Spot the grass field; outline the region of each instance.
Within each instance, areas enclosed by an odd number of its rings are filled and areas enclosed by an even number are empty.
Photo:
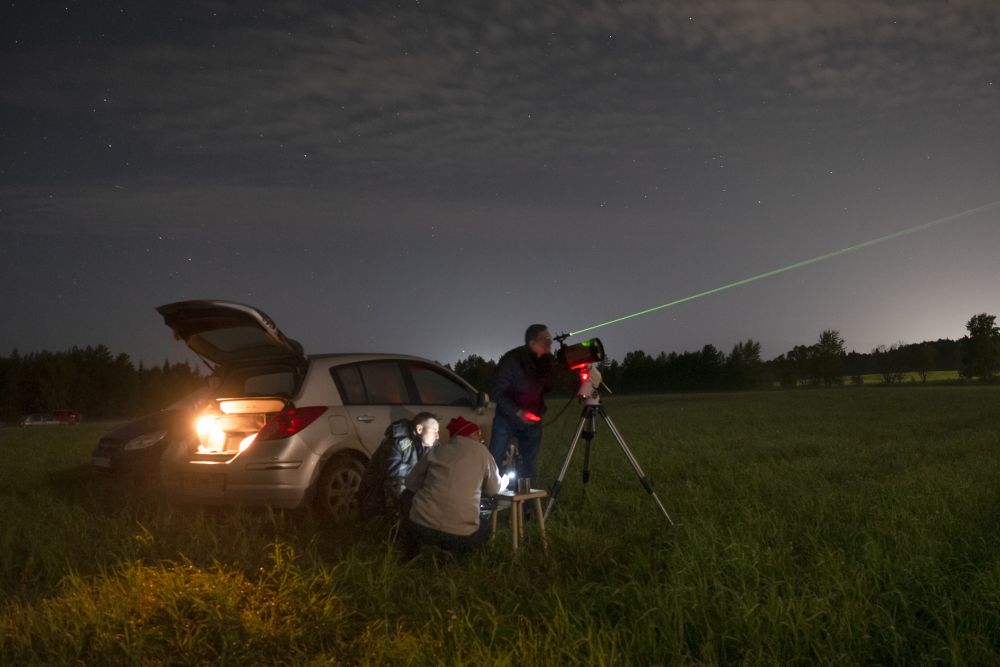
[[[670,528],[604,429],[595,440],[590,488],[584,494],[579,476],[582,454],[577,455],[550,520],[548,558],[529,529],[528,543],[512,558],[506,531],[486,551],[458,564],[439,562],[428,553],[402,565],[378,525],[338,533],[305,512],[174,507],[159,498],[155,482],[111,480],[88,469],[89,451],[107,423],[40,430],[0,429],[0,664],[563,664],[949,664],[1000,665],[1000,387],[907,386],[612,399],[605,404],[676,521]],[[545,432],[542,482],[552,481],[579,415],[573,408]]]

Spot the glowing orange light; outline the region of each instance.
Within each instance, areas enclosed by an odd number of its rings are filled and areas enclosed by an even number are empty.
[[[218,418],[214,415],[203,415],[196,420],[195,427],[196,432],[201,443],[197,449],[198,453],[205,454],[219,453],[224,450],[226,439],[226,435],[219,423]]]
[[[239,451],[242,452],[247,448],[254,442],[257,437],[257,432],[246,437],[240,442],[239,447]]]

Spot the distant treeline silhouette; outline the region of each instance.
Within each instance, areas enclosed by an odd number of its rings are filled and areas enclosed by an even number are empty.
[[[147,413],[161,408],[192,392],[205,383],[205,378],[187,363],[172,363],[165,361],[162,366],[144,367],[141,362],[137,368],[127,354],[114,354],[104,345],[82,348],[75,347],[63,352],[40,351],[22,355],[15,350],[10,356],[0,358],[0,419],[10,421],[25,413],[48,412],[58,409],[70,409],[80,411],[85,419],[130,416]]]
[[[612,359],[600,364],[604,380],[616,393],[641,393],[685,391],[737,390],[776,386],[791,387],[804,385],[827,386],[846,383],[860,383],[863,375],[878,374],[884,384],[900,383],[905,375],[915,374],[924,382],[931,371],[958,371],[966,378],[992,379],[1000,370],[1000,333],[995,316],[984,313],[973,316],[965,325],[970,334],[957,341],[946,339],[914,344],[879,345],[869,353],[845,352],[845,341],[837,330],[824,330],[814,345],[800,345],[768,361],[762,361],[760,343],[750,339],[737,343],[727,355],[709,343],[696,351],[662,353],[652,356],[640,350],[627,353],[622,360]],[[0,420],[9,421],[23,414],[64,409],[80,410],[87,418],[133,416],[161,409],[203,386],[207,379],[187,363],[164,362],[162,366],[136,367],[127,354],[114,355],[106,346],[101,345],[58,352],[44,351],[0,357]],[[454,364],[454,371],[480,389],[491,392],[497,363],[472,354]],[[557,391],[565,394],[576,390],[575,374],[561,374]]]

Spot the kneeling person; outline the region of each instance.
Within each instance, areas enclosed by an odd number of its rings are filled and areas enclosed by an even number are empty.
[[[415,555],[421,545],[435,545],[450,551],[468,552],[482,545],[489,537],[489,517],[480,515],[480,500],[483,494],[490,496],[498,494],[506,485],[506,479],[502,479],[492,455],[485,446],[478,425],[459,416],[448,423],[447,428],[451,436],[450,442],[436,447],[417,463],[406,480],[406,493],[414,493],[409,516],[404,518],[404,548],[408,557]]]
[[[376,516],[387,516],[392,519],[400,517],[400,500],[406,477],[417,463],[437,442],[439,434],[439,424],[434,414],[422,411],[412,419],[401,419],[394,422],[386,429],[384,438],[375,452],[365,471],[357,493],[360,518],[367,519]]]

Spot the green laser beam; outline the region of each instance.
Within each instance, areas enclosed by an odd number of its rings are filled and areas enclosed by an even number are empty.
[[[670,302],[616,318],[608,321],[571,332],[567,335],[573,336],[684,303],[713,294],[806,266],[914,233],[960,220],[970,216],[1000,207],[1000,200],[979,207],[931,221],[822,255],[801,261],[776,269],[678,299]]]

